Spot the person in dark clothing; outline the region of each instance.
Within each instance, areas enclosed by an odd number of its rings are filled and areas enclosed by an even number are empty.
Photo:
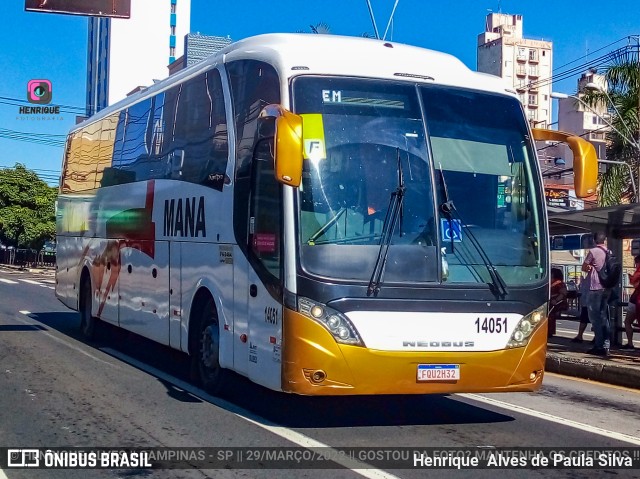
[[[568,293],[566,285],[564,282],[563,273],[559,268],[551,268],[551,281],[549,307],[549,314],[548,337],[550,338],[556,334],[556,323],[562,311],[566,311],[568,308],[568,304],[567,297]]]
[[[603,232],[596,232],[594,236],[596,247],[589,250],[589,252],[582,266],[582,271],[588,273],[586,280],[589,281],[589,292],[587,300],[589,319],[593,327],[595,338],[595,345],[586,353],[602,356],[608,356],[610,345],[610,326],[608,310],[608,301],[611,295],[611,289],[605,287],[601,284],[598,273],[603,268],[607,254],[606,241],[606,234]]]

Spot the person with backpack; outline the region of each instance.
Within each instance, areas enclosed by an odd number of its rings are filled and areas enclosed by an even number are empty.
[[[616,273],[620,276],[620,268],[618,268],[613,255],[606,247],[606,234],[602,232],[595,232],[594,239],[596,246],[589,251],[582,266],[582,271],[589,273],[586,278],[589,283],[589,292],[587,296],[587,304],[589,319],[593,327],[595,339],[595,345],[586,353],[601,356],[608,356],[610,345],[610,324],[608,310],[608,301],[611,295],[612,288],[616,286],[619,278],[615,279]]]

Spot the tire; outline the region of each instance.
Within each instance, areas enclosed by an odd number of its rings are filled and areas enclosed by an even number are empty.
[[[79,311],[80,313],[80,331],[83,337],[88,340],[93,340],[97,338],[98,319],[92,316],[92,298],[91,283],[89,279],[84,279],[81,286],[80,303]]]
[[[213,299],[209,298],[205,302],[200,312],[196,323],[197,331],[197,337],[195,343],[195,350],[192,355],[192,370],[195,374],[197,380],[204,390],[212,394],[219,394],[222,390],[228,378],[228,370],[221,367],[219,362],[220,352],[220,332],[218,319]]]

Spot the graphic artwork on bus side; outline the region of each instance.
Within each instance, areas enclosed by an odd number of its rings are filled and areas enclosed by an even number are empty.
[[[155,224],[152,220],[152,213],[155,190],[155,181],[148,181],[144,208],[136,208],[123,211],[111,217],[106,223],[106,235],[108,239],[103,251],[95,256],[91,261],[91,274],[94,279],[94,289],[100,296],[97,315],[100,316],[109,297],[109,293],[113,291],[118,280],[121,268],[120,259],[120,250],[128,247],[138,250],[153,259],[155,255]],[[85,258],[91,248],[91,242],[85,246],[80,259]],[[103,291],[102,286],[107,271],[111,272]]]

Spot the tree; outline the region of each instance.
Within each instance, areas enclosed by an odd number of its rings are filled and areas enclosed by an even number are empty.
[[[32,171],[27,169],[24,165],[16,164],[14,168],[0,169],[0,241],[8,245],[23,248],[41,249],[46,241],[55,238],[55,204],[57,192],[56,188],[50,187]]]
[[[324,22],[319,22],[314,25],[309,25],[310,33],[317,34],[332,34],[330,26]],[[361,33],[361,37],[368,38],[376,38],[372,34],[368,32]],[[306,33],[303,31],[298,29],[297,33]]]
[[[622,161],[630,165],[632,174],[639,171],[640,161],[638,148],[631,144],[628,140],[635,140],[636,144],[640,144],[640,138],[637,134],[640,130],[639,108],[640,96],[640,65],[639,58],[632,55],[628,48],[623,54],[615,57],[604,73],[608,88],[607,94],[600,92],[591,92],[584,96],[585,102],[592,106],[599,104],[606,106],[610,114],[609,120],[614,128],[607,135],[608,142],[606,155],[608,160]],[[623,200],[634,201],[632,184],[629,174],[629,168],[621,165],[617,165],[607,170],[599,179],[599,205],[607,206],[620,204]]]

